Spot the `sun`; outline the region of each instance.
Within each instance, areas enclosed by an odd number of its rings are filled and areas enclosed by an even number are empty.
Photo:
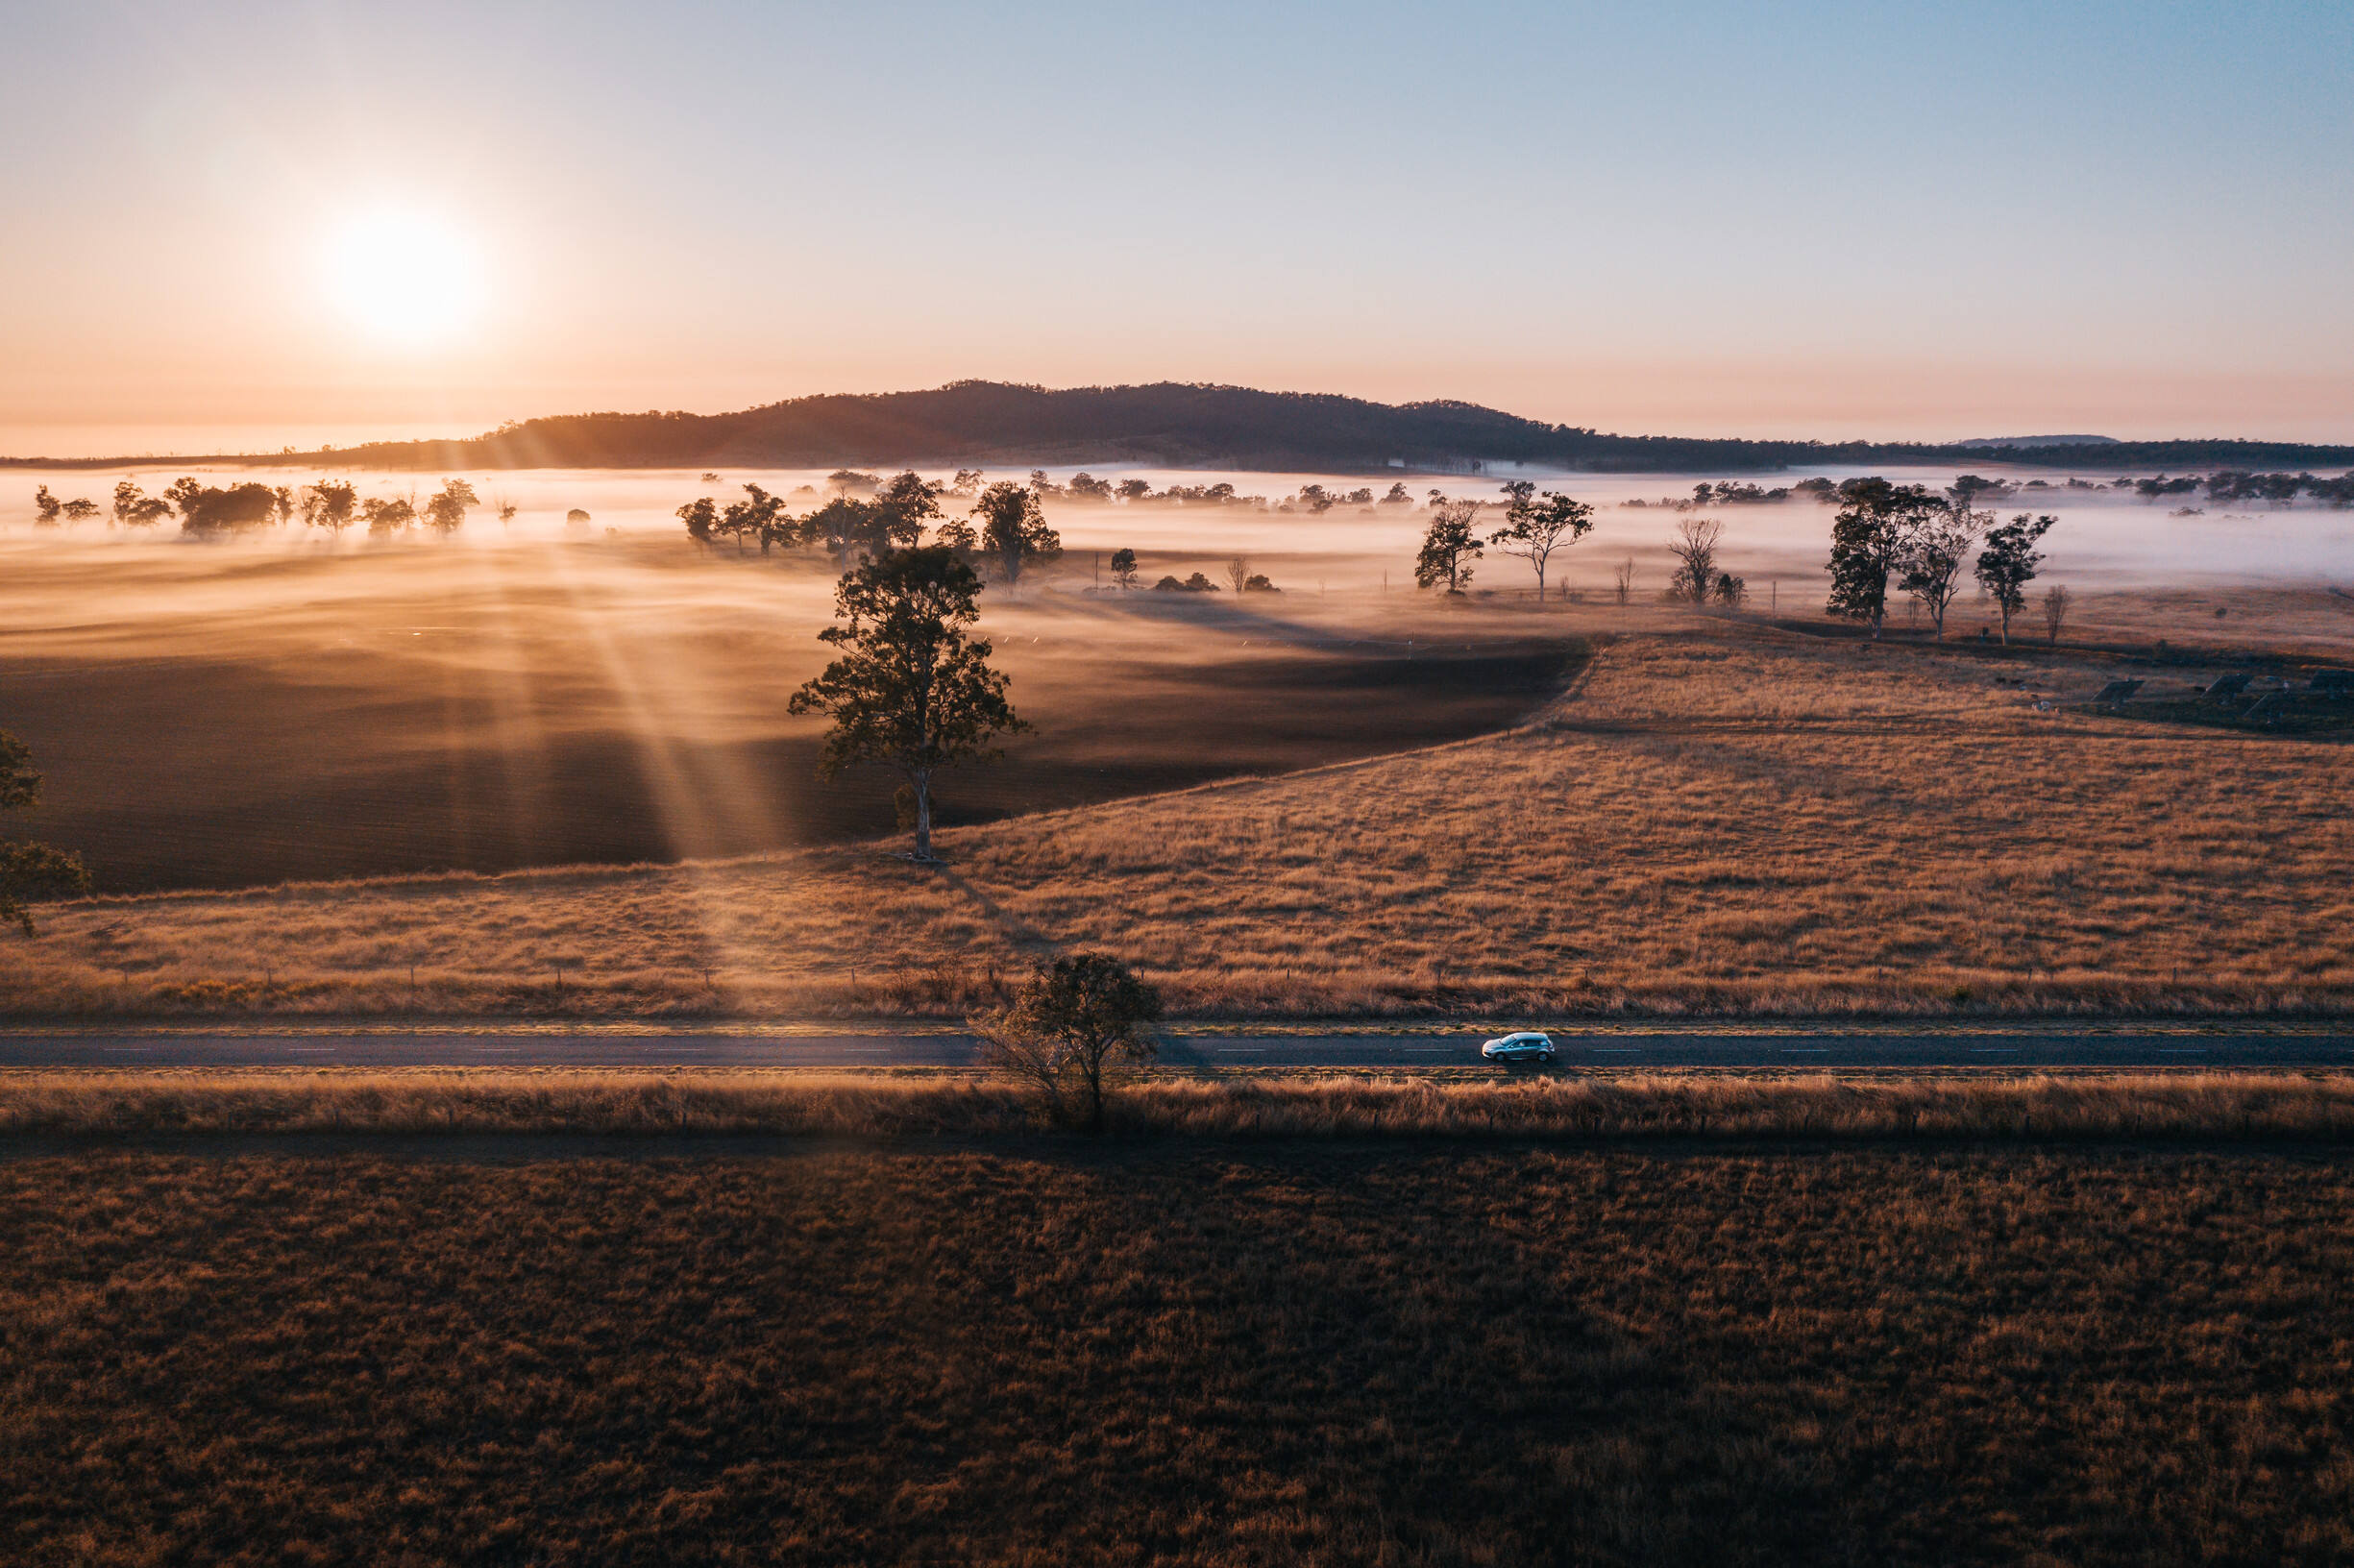
[[[373,338],[393,346],[423,347],[449,340],[468,326],[478,312],[484,290],[479,250],[458,227],[429,211],[386,207],[353,214],[331,232],[326,250],[325,276],[329,299],[355,326]]]

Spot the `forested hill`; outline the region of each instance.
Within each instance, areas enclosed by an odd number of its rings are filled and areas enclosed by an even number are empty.
[[[1396,465],[1438,471],[1517,460],[1607,472],[1727,472],[1915,462],[1940,464],[2030,463],[2097,473],[2203,466],[2257,469],[2354,465],[2354,447],[2216,440],[2024,447],[1633,437],[1533,421],[1470,404],[1437,401],[1393,406],[1347,397],[1175,383],[1064,390],[972,380],[925,391],[806,397],[727,414],[597,413],[533,419],[469,440],[374,444],[299,457],[336,465],[440,470],[553,467],[868,467],[1069,463],[1272,470],[1363,471]],[[285,462],[283,453],[253,460]]]

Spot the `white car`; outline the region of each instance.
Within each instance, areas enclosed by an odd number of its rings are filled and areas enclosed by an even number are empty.
[[[1550,1064],[1557,1059],[1557,1048],[1548,1034],[1527,1030],[1488,1040],[1480,1047],[1483,1057],[1492,1061],[1512,1062],[1532,1061]]]

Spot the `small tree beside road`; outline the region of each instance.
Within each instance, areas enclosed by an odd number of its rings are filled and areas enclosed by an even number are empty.
[[[1162,1004],[1157,991],[1116,958],[1083,952],[1055,960],[1036,971],[1003,1009],[971,1018],[986,1063],[1020,1080],[1039,1095],[1045,1113],[1056,1124],[1096,1134],[1103,1130],[1108,1083],[1119,1072],[1149,1065],[1157,1051],[1146,1025],[1161,1017]]]

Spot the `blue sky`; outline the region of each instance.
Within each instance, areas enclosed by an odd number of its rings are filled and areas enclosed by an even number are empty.
[[[964,375],[1065,382],[1172,378],[1489,402],[1535,415],[1625,429],[1952,435],[2049,428],[2354,437],[2354,8],[2342,4],[1171,6],[96,3],[12,9],[13,87],[0,107],[12,243],[0,258],[0,351],[20,373],[0,395],[0,420],[487,420],[579,406],[729,406],[805,391],[928,384]],[[464,236],[482,296],[464,331],[428,345],[364,341],[323,302],[319,238],[354,208],[390,204]]]

